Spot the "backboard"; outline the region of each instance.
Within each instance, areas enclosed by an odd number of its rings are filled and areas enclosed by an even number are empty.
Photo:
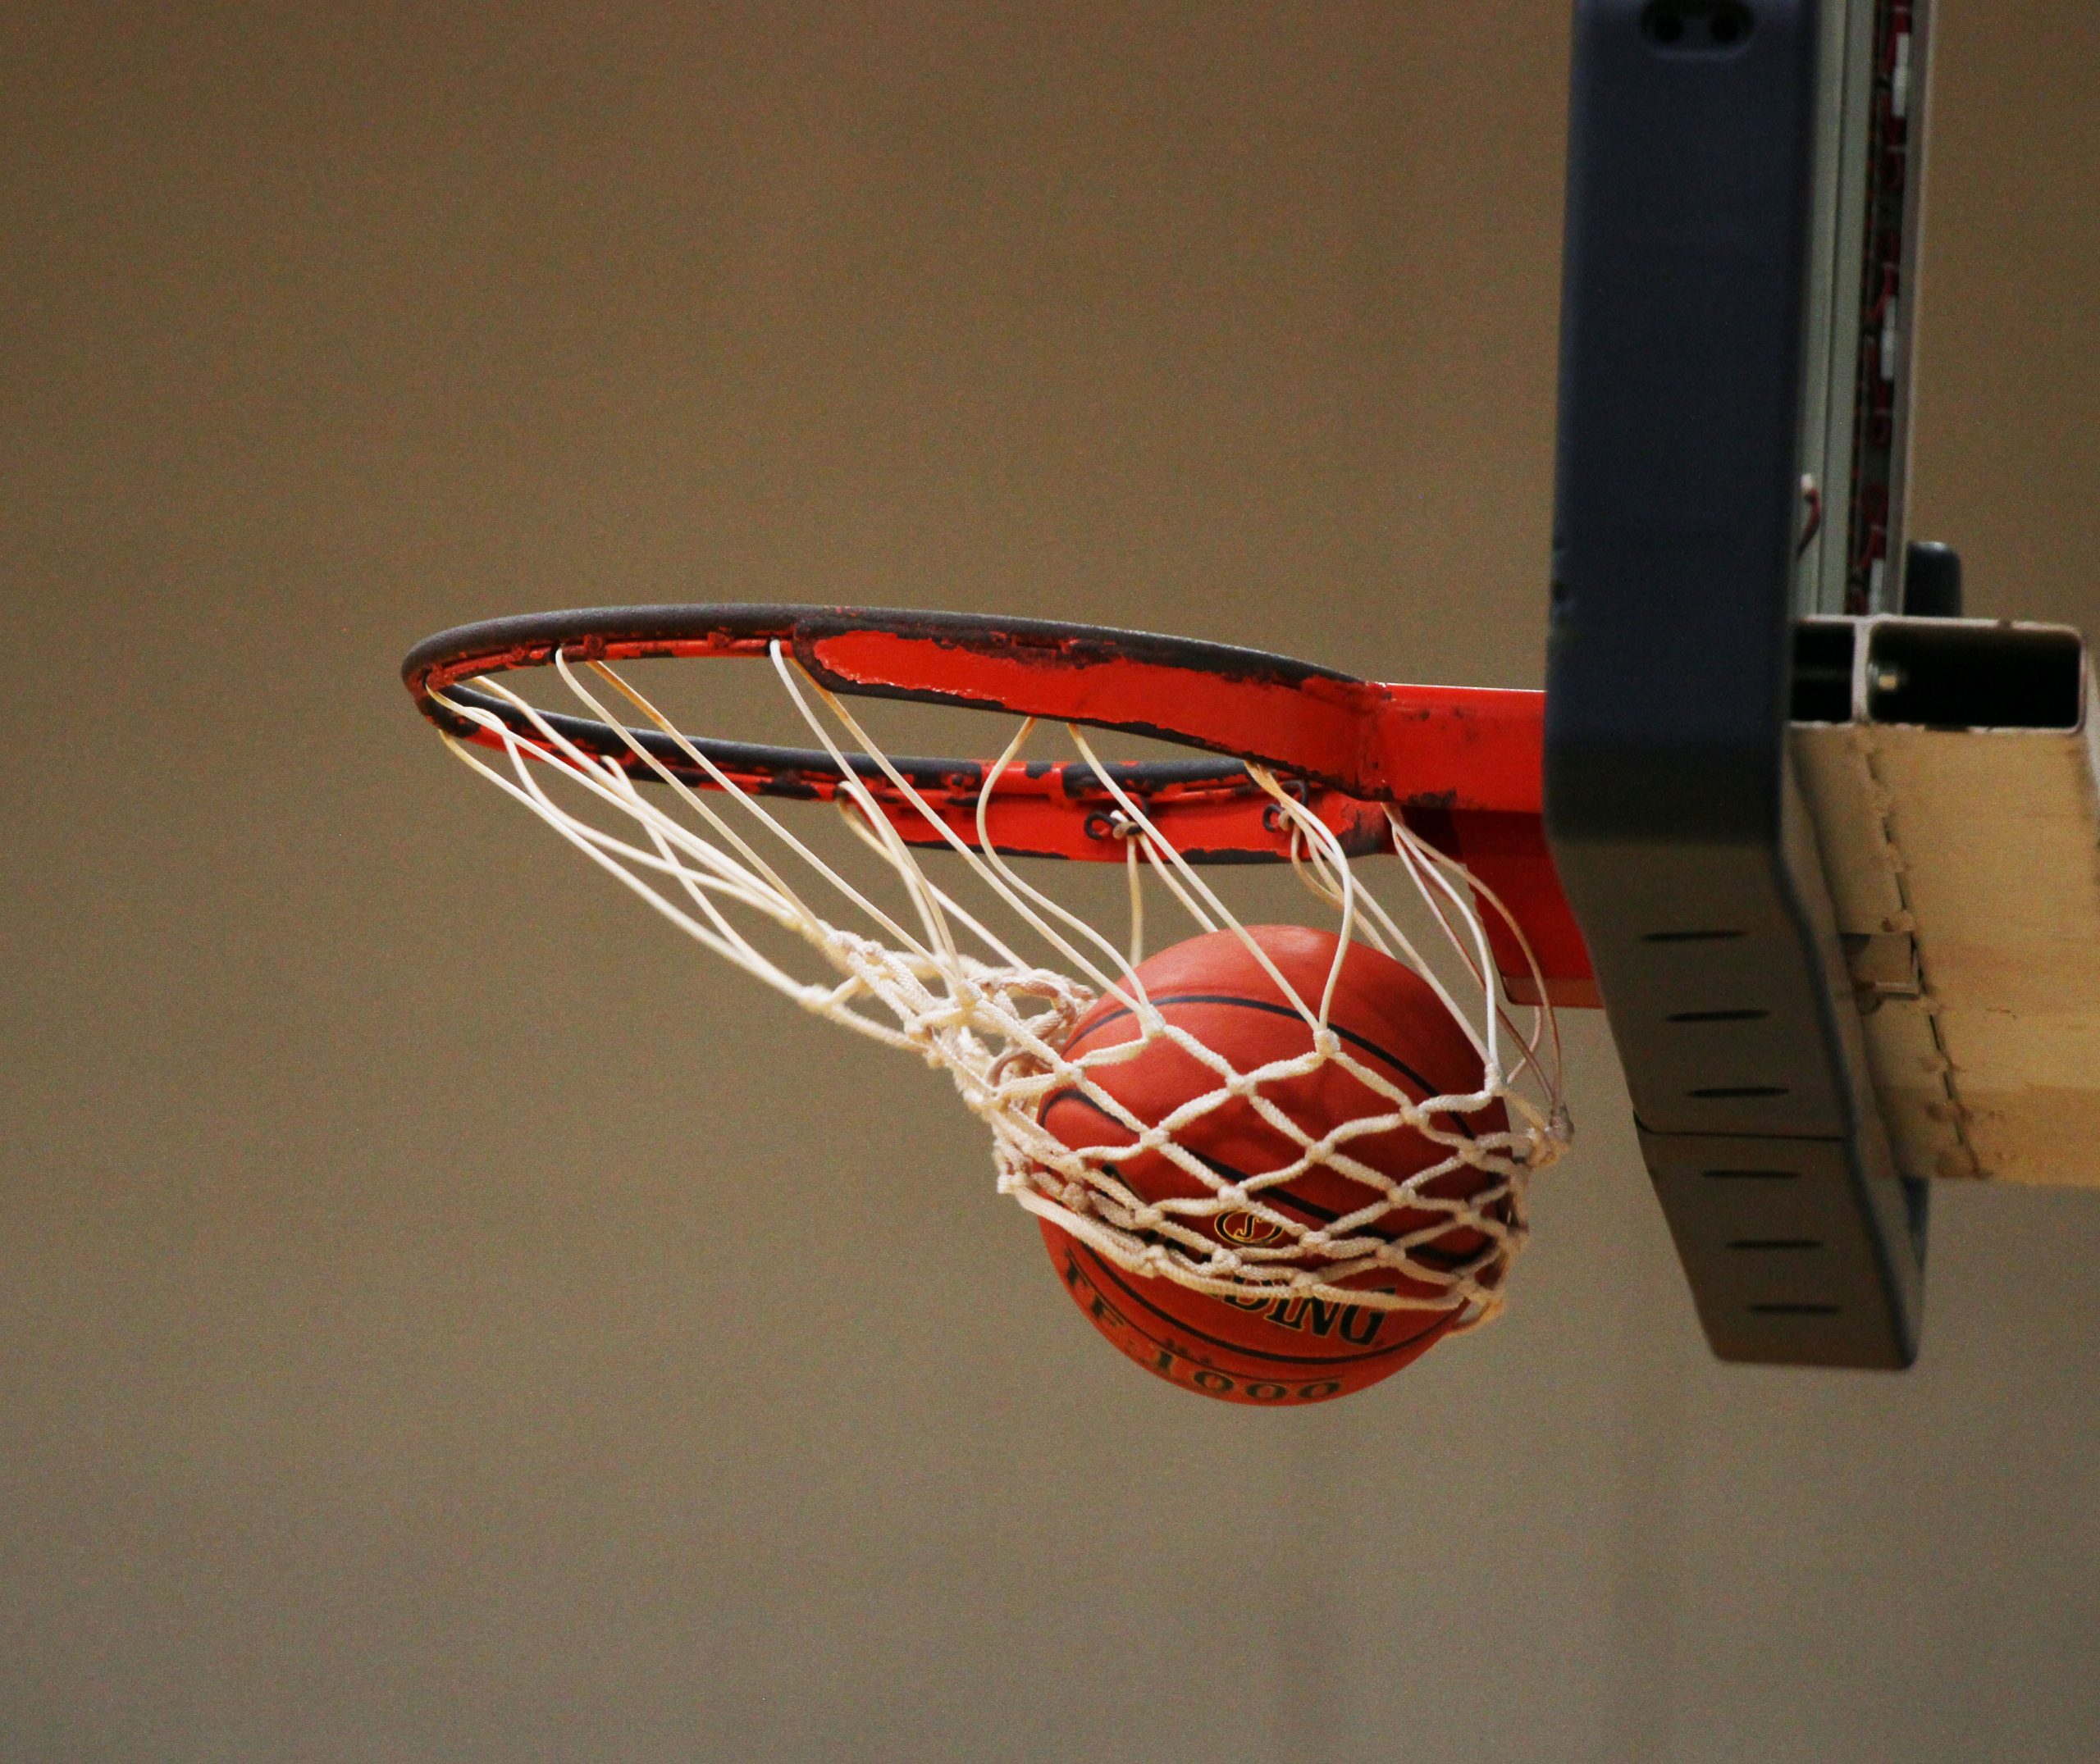
[[[2089,929],[2094,823],[2084,661],[2076,634],[1899,617],[1959,612],[1958,563],[1906,541],[1905,491],[1929,38],[1924,0],[1580,0],[1576,19],[1545,791],[1549,839],[1595,964],[1655,1181],[1714,1347],[1735,1360],[1887,1366],[1907,1365],[1919,1338],[1928,1176],[2034,1172],[2048,1156],[2025,1105],[1987,1132],[1984,1096],[2029,1092],[2043,1080],[1989,1076],[1997,1055],[1954,1044],[2017,1010],[2003,996],[2019,959],[1979,971],[1966,931],[2044,895]],[[2086,1029],[2029,1020],[2020,1055],[2049,1068]]]

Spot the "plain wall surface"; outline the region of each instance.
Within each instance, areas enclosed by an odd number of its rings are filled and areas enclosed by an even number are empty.
[[[1579,1152],[1542,1182],[1511,1315],[1358,1399],[1295,1415],[1207,1405],[1126,1366],[1075,1315],[945,1082],[719,972],[443,756],[393,677],[413,640],[459,620],[566,604],[682,598],[862,601],[1086,618],[1256,644],[1381,677],[1535,686],[1544,630],[1567,30],[1552,4],[931,6],[33,7],[0,16],[0,591],[5,601],[5,1060],[0,1062],[0,1757],[12,1759],[972,1759],[2075,1760],[2100,1753],[2100,1194],[1938,1190],[1924,1358],[1904,1377],[1729,1370],[1708,1358],[1646,1183],[1602,1021],[1569,1019]],[[1922,341],[1917,530],[1965,550],[1973,611],[2100,622],[2092,417],[2100,407],[2100,27],[2090,9],[1945,0]]]

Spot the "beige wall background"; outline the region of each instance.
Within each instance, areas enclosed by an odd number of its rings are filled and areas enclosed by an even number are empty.
[[[443,758],[392,677],[413,639],[469,617],[613,599],[817,599],[994,609],[1185,630],[1392,677],[1533,685],[1542,657],[1566,48],[1564,9],[1540,4],[885,4],[11,7],[1,18],[0,591],[5,591],[5,1055],[0,1082],[0,1756],[21,1759],[900,1759],[2084,1760],[2100,1735],[2100,1201],[2088,1194],[1940,1192],[1924,1357],[1905,1378],[1725,1370],[1706,1357],[1641,1170],[1602,1024],[1572,1024],[1582,1151],[1544,1185],[1512,1315],[1353,1402],[1293,1415],[1206,1406],[1126,1368],[1074,1315],[943,1084],[715,973]],[[1923,525],[1965,549],[1974,610],[2100,622],[2091,420],[2100,402],[2100,30],[2089,8],[1945,0],[1920,425]]]

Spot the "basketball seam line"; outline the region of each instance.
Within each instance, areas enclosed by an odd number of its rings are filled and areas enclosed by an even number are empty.
[[[1204,1004],[1248,1009],[1304,1022],[1303,1014],[1294,1008],[1272,1002],[1231,995],[1178,993],[1149,997],[1149,1002],[1156,1007],[1180,1004]],[[1421,1087],[1425,1097],[1440,1093],[1428,1079],[1381,1045],[1351,1030],[1331,1023],[1326,1026],[1340,1038],[1380,1059]],[[1071,1047],[1118,1019],[1134,1016],[1131,1008],[1117,1005],[1089,1024],[1066,1046],[1067,1058]]]
[[[1261,1201],[1281,1200],[1324,1224],[1331,1224],[1343,1215],[1303,1198],[1288,1187],[1274,1187],[1260,1191]],[[1125,1124],[1077,1089],[1066,1089],[1054,1093],[1043,1102],[1039,1116],[1047,1128],[1048,1112],[1061,1101],[1078,1104],[1093,1111],[1104,1121],[1121,1128]],[[1236,1185],[1258,1179],[1209,1155],[1183,1144],[1181,1148],[1226,1180]],[[1355,1228],[1387,1244],[1399,1242],[1409,1233],[1386,1234],[1372,1224]],[[1439,1256],[1433,1243],[1418,1247],[1408,1252],[1437,1266]],[[1453,1256],[1443,1271],[1448,1272],[1472,1257]],[[1080,1152],[1100,1147],[1066,1147]],[[1455,1219],[1448,1229],[1462,1228]]]

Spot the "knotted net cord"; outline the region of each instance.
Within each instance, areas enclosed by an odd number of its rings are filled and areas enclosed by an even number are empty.
[[[1494,894],[1387,810],[1397,873],[1425,905],[1444,946],[1434,964],[1360,878],[1335,834],[1266,768],[1246,765],[1290,834],[1290,863],[1341,940],[1317,1000],[1303,998],[1205,877],[1165,836],[1075,725],[1065,732],[1113,804],[1110,827],[1124,845],[1130,924],[1120,944],[1028,880],[993,845],[987,819],[999,782],[1038,732],[1029,718],[983,776],[973,843],[955,832],[836,695],[817,686],[776,642],[770,656],[782,688],[839,772],[837,806],[854,839],[879,860],[898,897],[880,900],[730,776],[623,676],[600,660],[586,663],[591,684],[558,651],[554,672],[596,720],[617,732],[658,791],[614,759],[589,753],[500,678],[471,682],[514,713],[437,695],[491,739],[495,754],[448,734],[450,750],[705,948],[815,1014],[945,1070],[966,1105],[991,1131],[998,1190],[1130,1272],[1239,1301],[1301,1296],[1386,1310],[1454,1310],[1466,1329],[1499,1311],[1508,1267],[1526,1238],[1528,1178],[1559,1157],[1570,1138],[1553,1012],[1538,1006],[1521,1029],[1500,996],[1481,908],[1522,932]],[[1148,887],[1159,887],[1202,931],[1235,932],[1310,1032],[1304,1051],[1244,1070],[1154,1006],[1141,979]],[[1484,1078],[1473,1092],[1418,1097],[1353,1052],[1329,1021],[1344,951],[1354,940],[1404,963],[1425,979],[1479,1055]],[[1111,1094],[1096,1075],[1166,1040],[1216,1077],[1215,1087],[1148,1122]],[[1295,1154],[1280,1168],[1239,1176],[1207,1162],[1182,1141],[1193,1123],[1237,1098]],[[1373,1111],[1312,1133],[1267,1092],[1332,1063],[1378,1099]],[[1068,1148],[1040,1124],[1048,1099],[1075,1089],[1129,1133],[1128,1144]],[[1332,1220],[1309,1225],[1269,1197],[1318,1166],[1358,1184],[1363,1204]],[[891,817],[920,817],[986,900],[973,910],[932,876]],[[1354,1141],[1405,1128],[1431,1143],[1438,1156],[1403,1178],[1351,1155]],[[1064,1051],[1075,1023],[1104,996],[1132,1014],[1134,1037],[1074,1056]],[[1122,1166],[1155,1153],[1194,1180],[1192,1196],[1148,1200],[1121,1177]],[[714,789],[704,792],[660,759],[598,695],[624,698]],[[754,939],[769,924],[815,959],[798,970]],[[1231,1242],[1204,1225],[1230,1212],[1260,1222]],[[846,744],[902,799],[880,805]],[[1362,1290],[1360,1279],[1391,1269],[1404,1277],[1401,1292]],[[1472,1170],[1470,1193],[1437,1194],[1440,1178]],[[1052,963],[1029,962],[1013,946],[1032,937],[1052,951]],[[1454,1259],[1447,1246],[1461,1232],[1478,1249]]]

